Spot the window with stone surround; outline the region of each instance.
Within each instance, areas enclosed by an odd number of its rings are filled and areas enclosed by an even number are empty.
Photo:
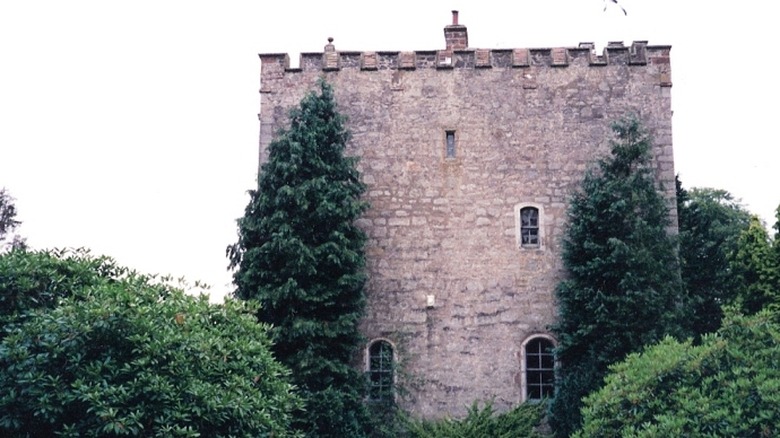
[[[523,203],[515,206],[515,218],[517,239],[517,243],[520,248],[527,249],[538,249],[542,248],[544,235],[543,220],[543,210],[542,206],[537,204]]]
[[[369,399],[372,401],[385,401],[392,400],[394,396],[394,365],[395,361],[393,345],[388,340],[379,339],[371,342],[368,347],[367,356],[367,369],[369,385]]]
[[[548,335],[540,334],[528,338],[523,344],[521,348],[521,371],[522,401],[539,401],[545,398],[552,397],[554,392],[555,376],[554,339]]]

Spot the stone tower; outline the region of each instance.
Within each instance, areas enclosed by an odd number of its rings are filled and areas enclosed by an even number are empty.
[[[288,54],[261,53],[260,161],[264,163],[273,133],[287,123],[287,113],[322,77],[333,86],[339,110],[347,116],[352,138],[347,152],[358,157],[371,208],[359,222],[370,238],[366,248],[368,264],[367,309],[362,329],[368,341],[359,366],[365,367],[375,390],[371,397],[386,397],[389,385],[402,386],[396,400],[418,416],[461,415],[474,400],[494,399],[495,406],[501,410],[552,392],[552,348],[556,341],[548,330],[555,317],[554,289],[563,275],[560,247],[569,196],[595,159],[608,153],[611,123],[626,115],[636,115],[653,136],[656,176],[666,191],[673,214],[675,193],[671,123],[670,46],[652,46],[641,40],[625,47],[621,42],[610,43],[599,56],[591,43],[580,43],[577,47],[492,49],[469,48],[467,31],[453,10],[453,23],[444,28],[444,49],[370,52],[338,51],[330,39],[323,52],[301,54],[300,68],[290,68]]]

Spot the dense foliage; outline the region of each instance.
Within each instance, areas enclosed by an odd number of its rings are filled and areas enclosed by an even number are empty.
[[[657,189],[653,172],[650,166],[650,141],[636,120],[623,120],[612,126],[617,140],[612,141],[612,155],[599,161],[598,169],[587,173],[578,192],[573,195],[568,212],[568,222],[563,241],[563,260],[569,276],[559,284],[556,291],[559,307],[558,321],[554,327],[559,343],[557,351],[561,366],[555,397],[551,405],[551,421],[557,436],[567,436],[579,427],[581,398],[600,386],[609,365],[623,359],[627,355],[659,340],[670,331],[676,332],[679,324],[681,292],[679,267],[673,239],[668,235],[669,213],[664,199]]]
[[[750,213],[726,191],[706,188],[695,188],[689,191],[684,190],[678,178],[677,185],[679,236],[679,249],[682,278],[685,290],[686,313],[685,324],[688,333],[696,337],[718,330],[723,315],[722,306],[734,302],[739,288],[739,278],[735,273],[733,264],[737,253],[740,235],[747,229],[750,222]]]
[[[119,266],[111,259],[106,257],[92,257],[87,250],[58,250],[34,252],[22,251],[12,251],[0,257],[0,326],[25,319],[36,309],[51,309],[63,298],[73,296],[80,297],[82,292],[118,281],[121,276],[128,273],[127,269]],[[0,339],[5,335],[0,332]]]
[[[546,405],[542,403],[528,403],[522,404],[507,412],[498,414],[493,410],[491,402],[485,403],[481,409],[476,401],[469,409],[466,417],[459,420],[445,418],[441,420],[418,420],[410,419],[407,423],[409,437],[414,438],[482,438],[486,437],[497,438],[540,438],[544,436],[538,431]]]
[[[199,436],[224,437],[289,436],[291,412],[300,404],[287,380],[288,371],[271,356],[268,327],[256,321],[255,310],[242,302],[229,300],[223,305],[210,305],[206,297],[190,297],[180,290],[117,267],[110,259],[91,259],[83,254],[73,259],[52,254],[14,251],[0,257],[4,286],[3,294],[17,295],[18,318],[7,318],[0,347],[0,435],[17,437],[86,436]],[[30,291],[30,301],[42,296],[47,305],[36,307],[18,297]]]
[[[779,242],[773,242],[758,217],[752,216],[748,228],[739,236],[738,247],[734,262],[734,270],[738,280],[738,300],[743,311],[748,314],[753,314],[765,308],[771,308],[775,311],[780,311],[780,259],[777,252],[773,246],[777,246]]]
[[[690,341],[682,343],[669,338],[639,354],[632,354],[625,361],[613,366],[604,387],[585,400],[583,429],[574,436],[579,437],[772,437],[780,433],[780,327],[765,312],[752,317],[730,315],[725,318],[723,327],[715,334],[705,335],[700,345],[693,346]]]
[[[239,219],[239,241],[228,250],[232,266],[239,267],[234,275],[237,297],[261,302],[260,320],[273,324],[274,351],[277,358],[292,369],[294,382],[306,400],[306,409],[298,413],[296,425],[310,436],[362,436],[368,415],[362,400],[365,388],[364,377],[350,365],[361,339],[357,326],[364,307],[364,233],[353,223],[367,207],[360,199],[365,187],[360,181],[355,159],[344,156],[348,133],[336,108],[331,87],[321,80],[319,93],[309,93],[290,114],[290,128],[279,133],[269,146],[269,159],[261,169],[257,190],[250,191],[251,198],[243,218]]]

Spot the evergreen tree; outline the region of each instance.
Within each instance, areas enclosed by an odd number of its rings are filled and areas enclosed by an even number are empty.
[[[747,314],[754,314],[765,308],[772,308],[777,311],[780,304],[780,292],[777,288],[776,281],[778,266],[768,232],[757,216],[752,216],[750,222],[749,227],[740,235],[737,252],[733,265],[739,280],[740,287],[738,293],[741,310]]]
[[[735,300],[739,281],[732,268],[733,259],[737,251],[738,240],[741,233],[749,227],[750,213],[726,191],[706,188],[695,188],[688,192],[681,185],[678,178],[678,217],[680,242],[679,247],[682,278],[685,290],[686,314],[685,324],[688,332],[698,338],[703,334],[717,331],[723,316],[722,306]]]
[[[0,188],[0,253],[12,249],[26,249],[25,239],[14,233],[14,232],[21,222],[16,219],[17,211],[14,202],[14,198],[9,194],[5,188]]]
[[[332,88],[321,80],[319,94],[310,92],[290,114],[290,128],[281,132],[269,145],[269,160],[261,169],[257,190],[250,191],[251,199],[242,218],[238,220],[239,241],[228,250],[232,267],[239,267],[234,275],[237,298],[260,301],[259,320],[273,324],[274,351],[277,358],[292,370],[293,380],[306,400],[306,409],[298,413],[297,426],[309,436],[363,436],[367,415],[362,401],[365,386],[363,376],[350,365],[360,341],[358,326],[364,307],[364,233],[353,223],[368,206],[360,198],[365,189],[356,170],[356,158],[343,156],[348,134],[336,109]]]
[[[628,354],[659,340],[670,331],[675,332],[679,322],[680,278],[674,239],[668,234],[669,212],[664,199],[657,189],[650,163],[650,140],[636,120],[623,120],[613,125],[616,141],[611,141],[611,156],[599,161],[598,170],[586,173],[580,190],[574,194],[568,210],[568,222],[563,241],[563,260],[569,276],[556,289],[559,308],[558,322],[553,328],[559,340],[557,352],[561,366],[555,397],[551,404],[551,421],[557,436],[568,436],[580,426],[581,418],[580,409],[583,397],[600,386],[610,364],[620,361]]]

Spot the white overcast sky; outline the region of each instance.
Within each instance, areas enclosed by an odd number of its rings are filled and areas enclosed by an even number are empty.
[[[780,3],[773,1],[621,0],[629,15],[602,0],[356,1],[202,1],[196,0],[70,1],[0,0],[0,187],[6,187],[17,200],[22,233],[33,248],[86,247],[142,272],[168,274],[211,283],[214,297],[232,290],[224,248],[236,240],[235,219],[241,216],[257,174],[260,52],[288,52],[296,60],[298,52],[320,51],[331,35],[338,50],[422,50],[443,48],[443,26],[450,23],[452,9],[460,9],[460,23],[468,26],[471,47],[492,48],[576,46],[581,40],[594,42],[648,40],[650,44],[672,44],[675,165],[686,187],[714,187],[728,190],[771,225],[780,197],[780,156],[777,132],[780,95],[776,49]]]

